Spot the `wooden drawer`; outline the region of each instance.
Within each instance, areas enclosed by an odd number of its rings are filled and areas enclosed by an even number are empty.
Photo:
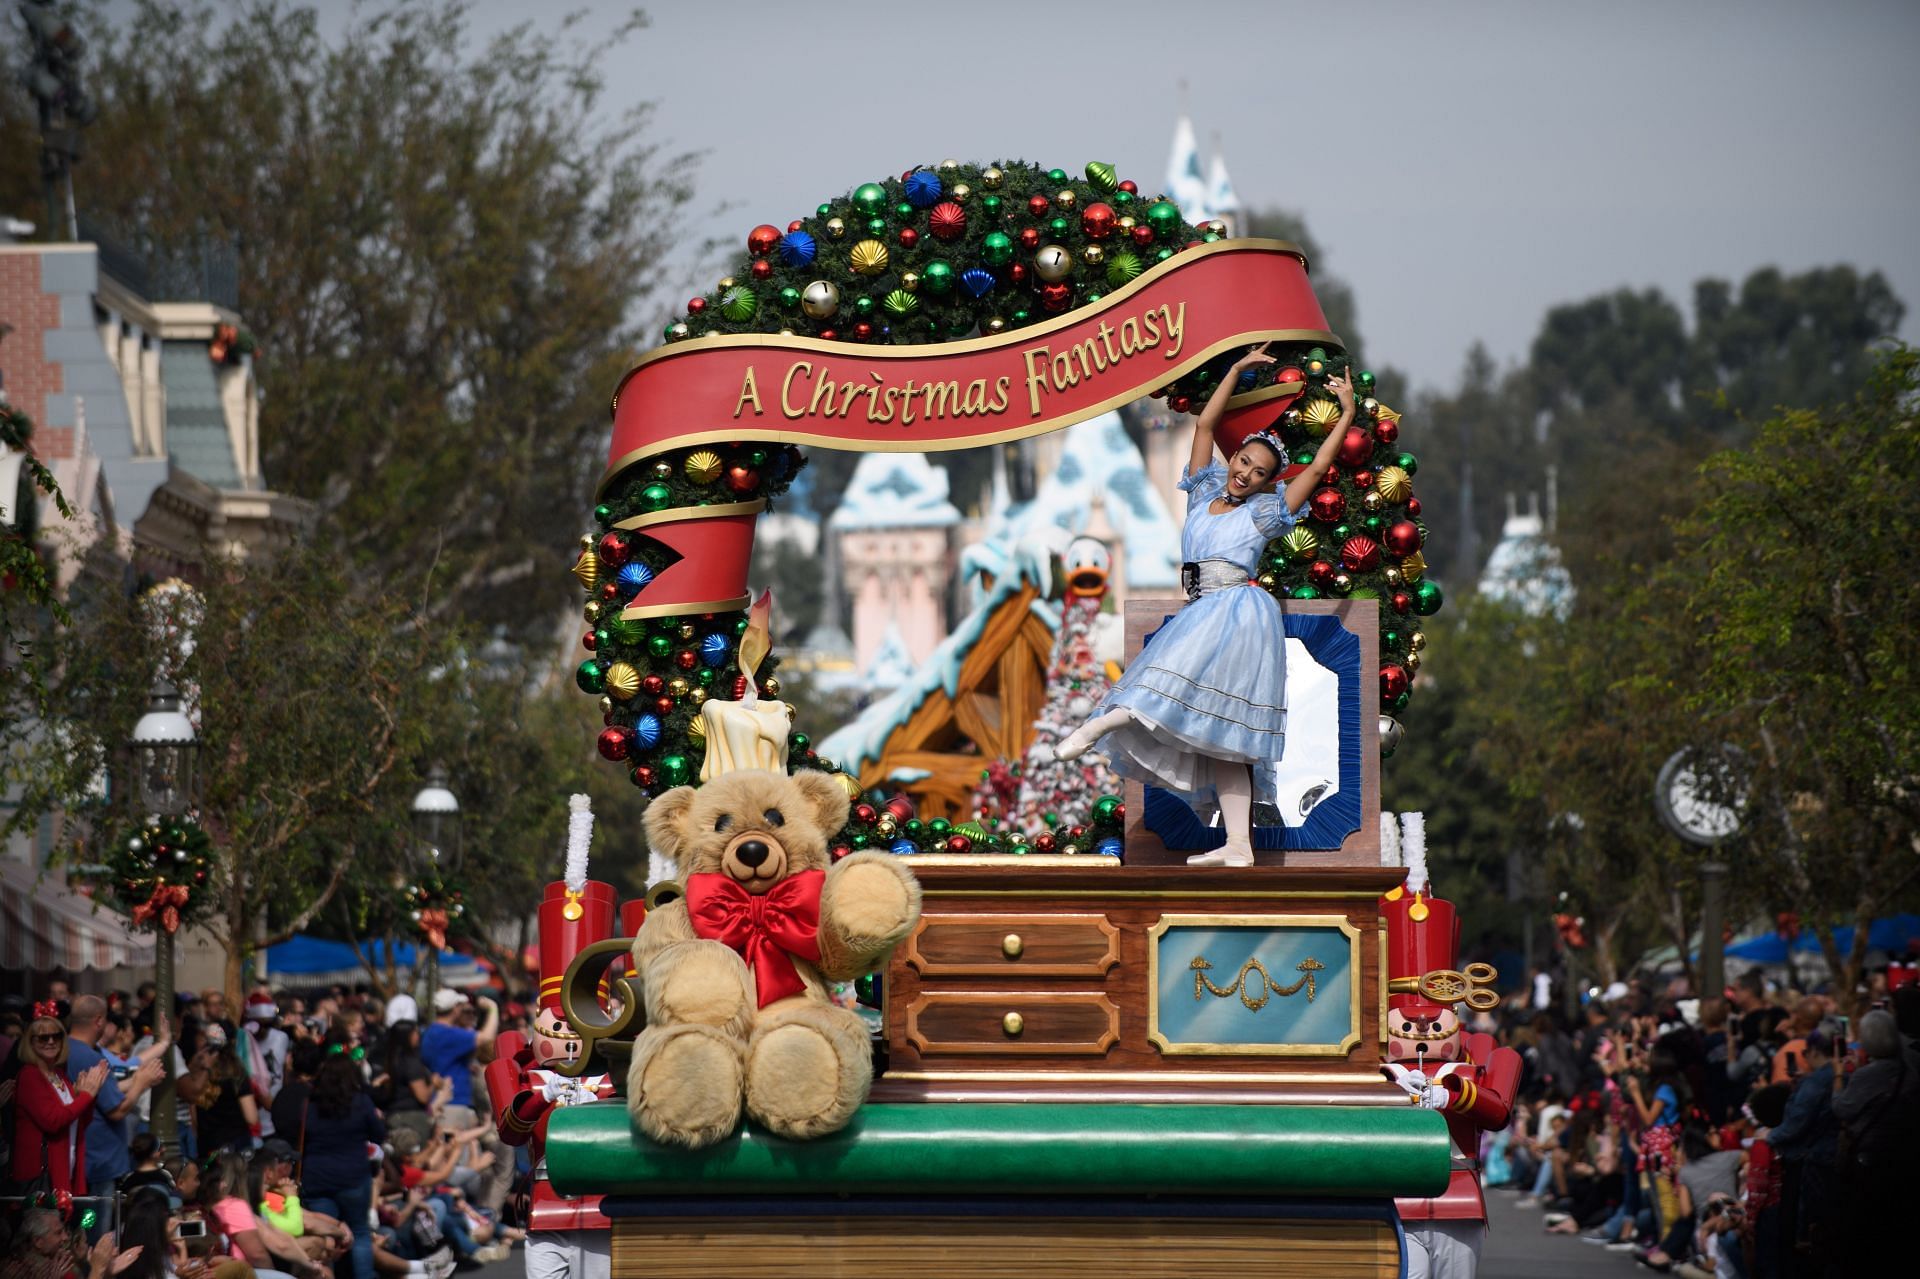
[[[1119,1038],[1119,1010],[1102,992],[959,992],[935,991],[918,994],[906,1010],[906,1037],[920,1055],[947,1054],[1104,1056]]]
[[[924,977],[971,976],[1017,976],[1103,978],[1119,961],[1119,932],[1104,914],[952,914],[925,914],[918,929],[901,948],[904,962]]]

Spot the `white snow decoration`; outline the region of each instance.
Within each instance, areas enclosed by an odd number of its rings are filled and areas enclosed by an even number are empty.
[[[1417,893],[1426,891],[1429,881],[1426,851],[1426,836],[1423,812],[1409,812],[1401,815],[1404,862],[1408,869],[1406,885],[1409,890]]]
[[[923,453],[865,453],[856,467],[840,503],[828,522],[836,530],[875,528],[944,527],[961,523],[961,512],[949,501],[949,478],[945,469],[932,464]]]
[[[1383,810],[1379,815],[1379,823],[1381,850],[1380,855],[1382,867],[1401,867],[1401,842],[1397,815]]]
[[[890,620],[879,644],[862,678],[867,687],[876,690],[896,689],[912,677],[914,664],[903,635],[896,622]]]
[[[888,781],[905,785],[924,780],[933,775],[929,770],[907,767],[900,767],[892,770],[887,776]]]
[[[594,821],[589,795],[577,793],[570,796],[564,882],[569,892],[582,893],[587,883],[589,854]]]

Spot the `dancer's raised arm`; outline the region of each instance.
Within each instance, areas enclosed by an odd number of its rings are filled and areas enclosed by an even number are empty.
[[[1288,511],[1296,511],[1305,503],[1330,467],[1355,416],[1355,402],[1351,383],[1345,378],[1333,376],[1326,382],[1341,406],[1341,416],[1329,430],[1312,461],[1286,484],[1283,494]]]
[[[1235,392],[1242,372],[1247,369],[1275,363],[1276,358],[1266,353],[1266,344],[1262,344],[1238,360],[1223,378],[1197,418],[1188,467],[1188,475],[1197,475],[1212,462],[1215,430],[1226,410],[1227,402]]]

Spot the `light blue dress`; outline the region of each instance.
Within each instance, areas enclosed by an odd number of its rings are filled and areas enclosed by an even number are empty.
[[[1290,512],[1281,493],[1261,493],[1219,515],[1208,506],[1226,490],[1227,468],[1216,461],[1196,475],[1183,474],[1178,486],[1190,495],[1182,538],[1183,558],[1190,563],[1223,562],[1209,567],[1207,578],[1234,580],[1194,598],[1157,631],[1102,702],[1096,715],[1127,707],[1136,720],[1104,736],[1097,745],[1119,775],[1207,801],[1212,798],[1211,762],[1221,760],[1252,765],[1255,801],[1275,802],[1273,765],[1281,759],[1286,727],[1284,625],[1280,606],[1271,594],[1252,582],[1266,544],[1292,527],[1302,512]]]

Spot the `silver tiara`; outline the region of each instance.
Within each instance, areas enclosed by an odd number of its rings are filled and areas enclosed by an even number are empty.
[[[1272,449],[1284,465],[1288,459],[1288,453],[1283,443],[1269,430],[1263,430],[1248,435],[1243,439],[1241,447],[1257,442],[1265,444]]]

